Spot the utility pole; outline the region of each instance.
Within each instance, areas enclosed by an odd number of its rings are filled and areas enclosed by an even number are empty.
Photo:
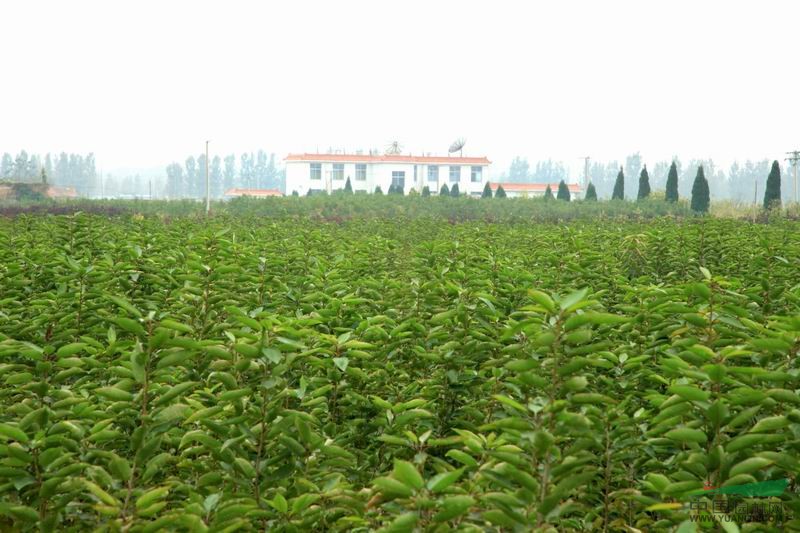
[[[800,160],[800,151],[797,150],[786,153],[792,156],[784,159],[790,161],[793,165],[793,171],[794,199],[794,203],[797,204],[798,202],[798,163]]]
[[[754,182],[754,195],[753,216],[753,223],[755,223],[756,219],[757,208],[758,202],[758,178],[756,178]]]
[[[583,158],[585,163],[584,168],[584,191],[587,187],[588,189],[589,179],[589,164],[590,158],[591,157],[587,156]]]
[[[206,158],[205,162],[206,182],[206,216],[208,216],[210,212],[210,191],[209,168],[209,162],[208,158],[209,154],[209,142],[207,139],[206,144]]]

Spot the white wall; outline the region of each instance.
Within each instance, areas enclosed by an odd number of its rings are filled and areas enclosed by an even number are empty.
[[[372,194],[377,186],[386,194],[392,182],[392,172],[399,171],[405,172],[405,195],[414,189],[419,193],[424,186],[428,186],[432,194],[437,194],[443,184],[447,184],[449,190],[454,183],[449,180],[449,164],[439,164],[439,177],[437,182],[428,182],[428,165],[423,163],[366,163],[367,179],[363,181],[356,181],[356,163],[344,163],[343,180],[332,180],[333,162],[320,162],[322,179],[318,180],[310,180],[310,161],[286,161],[286,194],[290,195],[296,190],[300,196],[305,195],[309,189],[333,191],[343,189],[349,176],[354,191],[365,191]],[[460,192],[468,194],[481,192],[488,177],[488,165],[482,165],[482,174],[480,182],[471,183],[471,165],[461,165],[461,174],[458,183]],[[414,179],[414,166],[417,166],[417,180]]]

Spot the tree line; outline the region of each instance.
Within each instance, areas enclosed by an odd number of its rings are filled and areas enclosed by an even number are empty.
[[[698,213],[705,213],[709,211],[711,196],[710,185],[705,173],[704,165],[697,166],[690,194],[690,202],[691,210]],[[774,161],[766,179],[762,204],[765,209],[779,208],[781,204],[781,170],[778,161]],[[678,162],[673,161],[668,169],[665,186],[664,202],[677,203],[681,197],[679,182]],[[639,172],[636,201],[649,200],[652,190],[649,173],[645,164]],[[548,182],[543,197],[545,201],[558,200],[569,202],[572,198],[567,183],[561,178],[555,196]],[[611,201],[625,201],[625,170],[621,166],[616,174],[611,197]],[[502,198],[508,197],[501,183],[493,193],[490,182],[486,182],[481,195],[481,199]],[[456,183],[450,188],[444,183],[439,191],[439,197],[457,197],[462,196]],[[597,188],[592,181],[587,186],[584,201],[598,201]],[[403,187],[391,185],[388,194],[404,195]],[[349,176],[341,193],[354,195]],[[432,196],[429,187],[425,185],[420,194],[424,197]],[[374,194],[384,194],[379,186],[374,189]],[[416,191],[412,189],[410,194],[415,195]],[[298,195],[294,190],[293,195]]]
[[[685,163],[676,157],[668,161],[658,161],[651,165],[649,170],[650,184],[653,190],[664,190],[670,169],[674,165],[677,176],[678,190],[681,196],[688,197],[691,193],[698,167],[702,166],[711,191],[712,197],[716,200],[728,199],[740,202],[753,202],[756,196],[760,198],[764,191],[764,179],[771,170],[771,162],[767,159],[732,163],[727,169],[723,169],[711,159],[693,159]],[[595,161],[590,163],[588,171],[589,180],[594,184],[599,197],[610,198],[617,180],[618,173],[621,168],[626,179],[632,180],[625,183],[626,190],[636,190],[638,177],[646,164],[640,154],[637,152],[626,157],[624,161]],[[496,180],[500,182],[555,183],[561,180],[569,181],[569,173],[564,163],[550,160],[536,162],[532,166],[525,158],[515,157],[507,170]],[[790,200],[792,172],[788,164],[781,168],[782,198],[784,202]]]
[[[276,165],[275,154],[260,150],[255,153],[243,153],[237,158],[234,153],[223,157],[215,156],[210,159],[208,168],[210,185],[210,193],[213,198],[221,198],[228,189],[235,188],[260,189],[282,188],[285,180],[285,171]],[[166,183],[164,189],[165,197],[172,198],[204,197],[206,189],[206,155],[201,153],[198,157],[189,156],[183,164],[174,162],[166,167]]]
[[[27,151],[22,150],[15,156],[5,152],[0,159],[0,179],[7,181],[21,183],[37,183],[44,182],[62,187],[73,187],[80,196],[88,196],[96,186],[98,178],[96,168],[95,155],[91,153],[85,155],[65,152],[55,155],[48,153],[43,157],[36,154],[29,155]]]

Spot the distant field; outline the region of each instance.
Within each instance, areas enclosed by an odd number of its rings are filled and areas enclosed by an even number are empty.
[[[242,216],[251,215],[275,218],[298,217],[338,221],[356,217],[396,219],[401,218],[437,218],[452,221],[479,220],[493,222],[546,222],[582,219],[615,219],[638,220],[664,216],[686,218],[694,216],[686,199],[673,204],[656,197],[643,201],[572,201],[514,198],[484,200],[469,198],[431,197],[382,195],[337,195],[332,196],[292,197],[259,199],[243,198],[230,201],[212,201],[212,214]],[[205,215],[205,203],[200,200],[77,200],[25,202],[0,201],[0,216],[15,216],[21,214],[70,214],[80,212],[108,215],[134,214],[169,216]],[[775,210],[767,216],[759,207],[727,201],[711,202],[710,215],[716,218],[728,218],[763,222],[769,220],[783,219],[800,220],[800,209],[797,205]]]
[[[82,531],[372,531],[616,531],[713,530],[711,516],[700,514],[695,490],[788,478],[791,488],[775,498],[787,516],[768,525],[758,517],[747,519],[772,532],[800,526],[800,507],[795,480],[800,468],[800,223],[776,215],[770,224],[691,216],[683,203],[673,208],[662,202],[575,204],[522,200],[288,198],[276,201],[215,204],[212,219],[200,217],[198,203],[101,202],[56,205],[100,213],[45,215],[21,208],[0,218],[0,462],[0,529]]]

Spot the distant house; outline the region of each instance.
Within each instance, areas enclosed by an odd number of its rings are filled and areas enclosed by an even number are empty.
[[[58,198],[76,198],[78,197],[77,193],[75,189],[71,187],[65,187],[49,186],[46,191],[45,195],[49,198],[57,199]]]
[[[36,194],[52,199],[58,199],[77,198],[78,195],[75,189],[71,187],[59,187],[37,183],[11,183],[0,185],[0,199],[6,199],[10,200],[17,199],[20,194],[25,195]],[[24,188],[26,192],[21,192],[15,189],[20,187]]]
[[[508,197],[540,197],[544,196],[548,184],[532,183],[489,183],[494,195],[501,184],[505,192]],[[584,188],[579,184],[571,183],[567,185],[572,200],[582,199]],[[557,195],[559,184],[556,183],[549,184],[554,197]]]
[[[418,156],[402,154],[304,154],[289,154],[285,159],[286,169],[286,192],[297,191],[302,197],[309,192],[332,192],[344,188],[348,177],[354,192],[372,193],[378,186],[385,194],[391,186],[401,188],[406,195],[414,188],[419,194],[426,185],[434,196],[445,183],[450,190],[457,183],[460,193],[480,196],[488,177],[489,160],[485,157],[439,156]]]
[[[256,189],[236,188],[232,188],[225,191],[224,196],[225,199],[231,199],[245,196],[258,198],[275,197],[280,197],[284,195],[277,189]]]

